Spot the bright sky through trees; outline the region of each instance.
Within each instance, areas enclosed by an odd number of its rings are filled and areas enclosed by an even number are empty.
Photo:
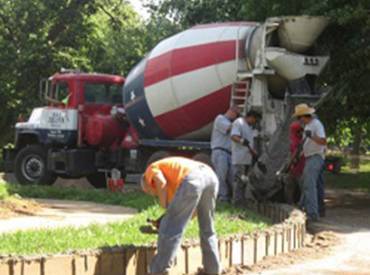
[[[145,19],[147,19],[149,18],[149,14],[147,10],[144,8],[141,0],[129,0],[134,9],[139,15]]]

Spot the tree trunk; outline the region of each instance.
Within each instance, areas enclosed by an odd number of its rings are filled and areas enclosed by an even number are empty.
[[[353,128],[353,136],[354,138],[353,143],[353,147],[351,159],[351,163],[350,165],[351,169],[357,170],[358,171],[360,167],[360,151],[362,139],[362,128],[360,123],[357,123],[355,126],[354,130]]]

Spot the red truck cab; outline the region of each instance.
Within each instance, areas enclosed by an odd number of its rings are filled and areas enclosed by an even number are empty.
[[[67,71],[63,73],[57,73],[50,77],[48,80],[51,85],[51,89],[47,91],[46,99],[49,99],[52,104],[54,100],[57,103],[64,102],[68,108],[78,108],[79,105],[83,104],[96,104],[111,108],[111,106],[117,104],[122,106],[122,96],[121,91],[124,83],[124,79],[122,76],[94,73],[82,73],[74,71]]]
[[[120,147],[126,136],[130,132],[131,141],[134,142],[130,128],[126,118],[123,106],[122,91],[124,80],[123,76],[93,73],[83,73],[78,71],[64,70],[40,82],[40,95],[46,99],[48,105],[33,110],[28,121],[17,123],[16,128],[15,148],[5,150],[5,167],[7,172],[14,172],[18,181],[22,183],[36,183],[49,184],[55,181],[57,176],[70,178],[71,177],[90,176],[94,185],[106,185],[101,180],[103,175],[96,164],[96,156],[98,152],[110,151]]]

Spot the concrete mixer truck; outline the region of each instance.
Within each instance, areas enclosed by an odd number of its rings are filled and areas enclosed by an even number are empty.
[[[198,25],[161,41],[144,59],[131,70],[124,82],[122,90],[122,103],[114,100],[93,103],[88,97],[99,97],[99,88],[86,95],[86,86],[91,81],[85,73],[85,82],[71,83],[78,95],[72,95],[75,105],[59,106],[50,106],[45,109],[62,108],[64,113],[73,113],[73,136],[67,140],[55,140],[35,138],[22,139],[23,128],[27,128],[30,121],[42,121],[45,108],[33,110],[29,122],[16,124],[17,130],[15,148],[4,150],[5,162],[9,171],[14,171],[21,182],[50,183],[58,176],[72,178],[87,176],[96,187],[105,185],[104,174],[116,169],[124,173],[142,171],[149,162],[167,155],[182,155],[206,161],[210,149],[209,142],[213,119],[219,114],[225,112],[230,105],[238,105],[243,112],[253,109],[259,111],[263,117],[257,137],[261,160],[267,164],[286,158],[288,150],[276,153],[275,146],[285,149],[277,142],[282,137],[290,116],[292,104],[296,101],[316,102],[322,96],[315,90],[315,80],[327,63],[329,57],[315,55],[315,42],[328,23],[327,17],[289,16],[267,19],[264,23],[246,22],[233,22]],[[280,168],[270,164],[271,175],[262,175],[257,169],[250,178],[263,182],[260,194],[266,194],[279,185],[269,177]],[[19,157],[28,147],[42,145],[42,156],[36,154],[39,161],[29,156],[25,160]],[[118,80],[111,76],[107,84],[123,83],[123,79]],[[81,73],[70,73],[69,78],[78,78]],[[61,119],[61,115],[52,115],[51,121]],[[59,82],[54,80],[53,88]]]

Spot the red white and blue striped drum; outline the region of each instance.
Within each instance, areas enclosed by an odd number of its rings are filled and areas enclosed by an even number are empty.
[[[123,93],[125,107],[128,118],[133,126],[142,138],[191,139],[209,139],[213,120],[217,115],[226,111],[230,102],[231,88],[237,77],[238,62],[245,62],[244,54],[248,38],[256,27],[256,23],[240,22],[199,25],[168,38],[157,45],[129,74],[125,82]]]

